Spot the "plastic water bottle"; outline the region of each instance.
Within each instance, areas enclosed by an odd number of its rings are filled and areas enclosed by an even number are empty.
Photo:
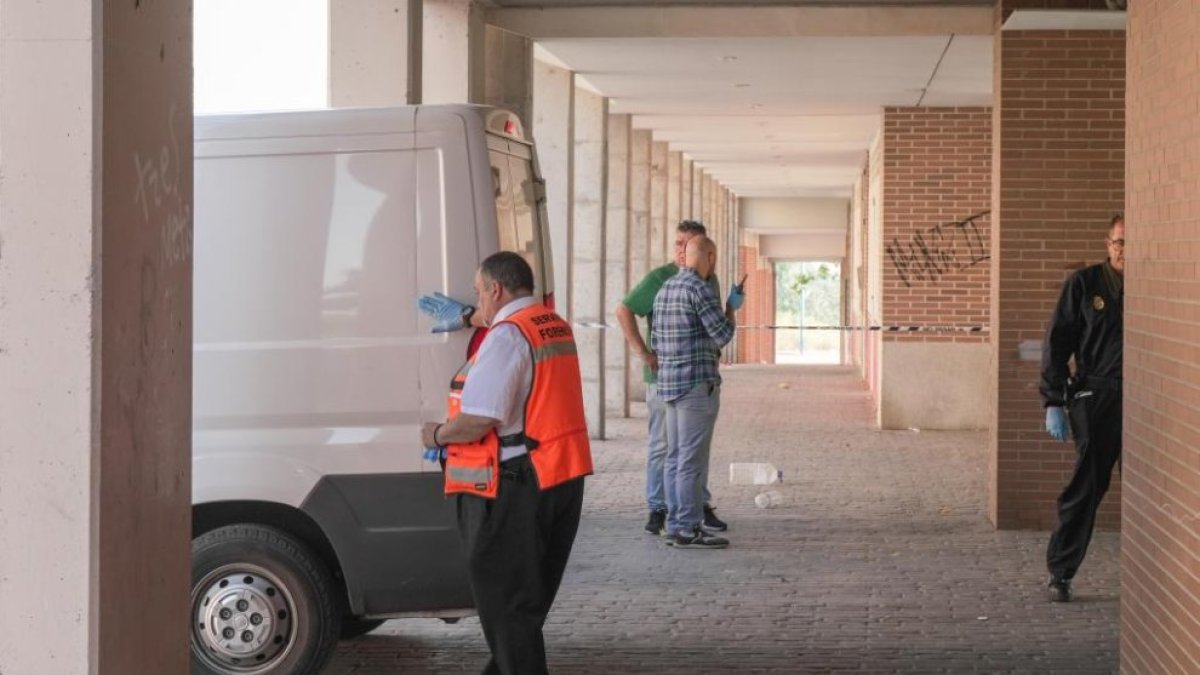
[[[730,463],[730,483],[735,484],[743,484],[764,485],[774,483],[782,479],[782,472],[770,463]]]
[[[754,500],[757,507],[762,509],[775,508],[783,503],[783,495],[778,491],[774,490],[770,490],[757,495]]]

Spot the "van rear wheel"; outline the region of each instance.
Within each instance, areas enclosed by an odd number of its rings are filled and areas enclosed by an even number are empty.
[[[324,666],[335,650],[341,621],[334,595],[332,579],[324,564],[301,542],[279,529],[254,524],[239,524],[219,528],[192,540],[191,647],[192,675],[314,675]]]

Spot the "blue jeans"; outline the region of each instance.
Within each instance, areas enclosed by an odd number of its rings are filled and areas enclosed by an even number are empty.
[[[667,526],[668,533],[689,532],[702,523],[705,490],[713,430],[720,406],[720,385],[716,383],[703,383],[695,386],[680,398],[666,403],[667,453],[665,465],[665,492],[668,509]]]
[[[658,398],[656,383],[646,383],[646,400],[648,412],[648,449],[646,469],[646,498],[649,511],[668,511],[664,487],[664,477],[667,452],[666,417],[666,404]],[[708,466],[706,461],[702,474],[703,497],[705,503],[711,503],[711,495],[707,486]],[[708,437],[710,444],[712,435],[710,430]],[[715,414],[712,421],[715,425]]]

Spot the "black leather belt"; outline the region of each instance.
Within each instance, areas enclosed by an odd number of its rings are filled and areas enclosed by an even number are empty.
[[[524,447],[526,444],[526,437],[522,431],[517,433],[498,437],[499,443],[501,447]]]

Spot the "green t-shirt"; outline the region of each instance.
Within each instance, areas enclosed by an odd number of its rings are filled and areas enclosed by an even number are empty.
[[[646,318],[647,323],[644,341],[649,346],[654,302],[657,295],[667,280],[679,272],[679,268],[673,263],[669,263],[652,270],[632,289],[622,302],[634,315]],[[716,273],[709,276],[708,282],[717,297],[721,298],[721,288]],[[656,374],[647,367],[643,367],[643,378],[645,383],[650,384],[656,383]]]

